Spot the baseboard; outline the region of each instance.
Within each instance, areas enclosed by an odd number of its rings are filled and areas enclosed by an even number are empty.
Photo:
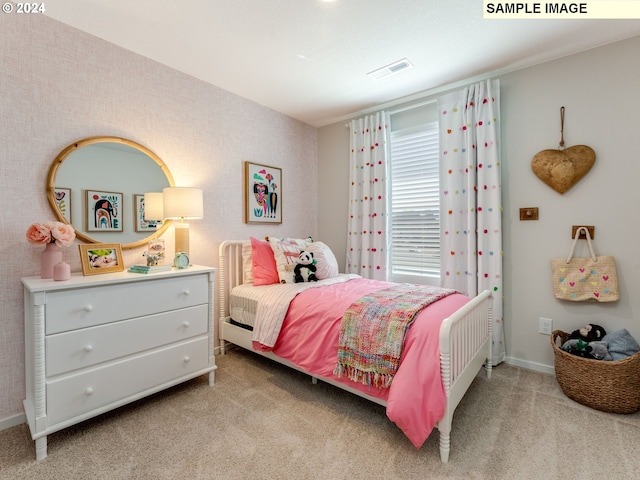
[[[506,357],[505,363],[530,370],[537,371],[543,373],[554,375],[555,374],[555,370],[554,366],[545,365],[540,363],[532,362],[512,357]]]
[[[0,431],[4,430],[23,423],[26,423],[26,415],[23,413],[18,415],[1,420],[0,421]]]

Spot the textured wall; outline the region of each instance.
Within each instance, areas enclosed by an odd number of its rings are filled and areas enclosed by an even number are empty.
[[[204,220],[191,222],[191,256],[194,263],[217,266],[217,246],[223,239],[265,235],[290,236],[317,235],[317,129],[266,108],[40,15],[2,15],[0,21],[0,194],[3,208],[0,217],[0,259],[3,271],[0,281],[0,421],[21,414],[24,394],[23,297],[20,277],[39,274],[39,249],[27,244],[24,235],[30,223],[55,219],[48,206],[44,189],[49,165],[62,149],[76,140],[94,135],[109,135],[129,138],[154,151],[168,166],[178,185],[204,188]],[[283,224],[271,226],[243,224],[243,163],[245,159],[283,168]],[[77,248],[73,246],[63,253],[74,271],[81,271]],[[124,251],[126,265],[140,261],[142,249]],[[171,229],[165,236],[169,251],[173,251],[173,237]]]

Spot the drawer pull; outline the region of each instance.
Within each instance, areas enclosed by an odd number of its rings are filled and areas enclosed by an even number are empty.
[[[187,328],[191,325],[190,324],[189,321],[184,321],[183,324],[184,327]]]
[[[184,359],[184,363],[188,363],[190,361],[190,357],[189,356],[185,356]]]
[[[85,395],[90,396],[94,393],[94,389],[91,387],[87,387],[85,391]]]
[[[190,295],[191,291],[190,293],[190,290],[186,289],[184,291],[183,289],[183,294],[186,296]]]
[[[84,349],[87,352],[91,352],[93,350],[93,346],[91,345],[86,345]]]
[[[85,311],[87,312],[91,312],[93,310],[93,306],[91,305],[86,305],[84,308]]]

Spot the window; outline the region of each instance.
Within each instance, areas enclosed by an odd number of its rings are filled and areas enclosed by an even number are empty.
[[[391,276],[393,281],[440,285],[440,208],[439,185],[439,143],[438,124],[435,115],[435,105],[431,104],[427,111],[414,112],[399,121],[392,115],[391,120],[390,159],[389,165],[390,185],[390,240],[389,256]]]

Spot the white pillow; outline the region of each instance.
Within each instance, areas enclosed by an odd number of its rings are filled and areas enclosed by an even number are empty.
[[[305,250],[312,252],[316,261],[316,277],[320,280],[336,277],[339,273],[338,263],[334,254],[331,250],[329,246],[322,242],[312,242]]]
[[[282,238],[269,237],[269,242],[274,254],[280,283],[294,283],[294,271],[300,252],[304,250],[309,250],[309,246],[313,244],[311,240],[287,238]]]

